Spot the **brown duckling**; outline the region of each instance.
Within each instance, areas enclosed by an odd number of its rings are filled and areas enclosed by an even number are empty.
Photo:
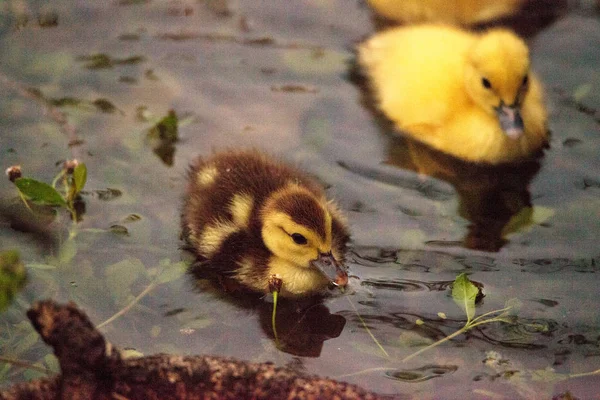
[[[192,163],[182,217],[183,231],[188,243],[201,262],[197,264],[198,272],[211,272],[247,290],[262,293],[269,293],[269,280],[273,275],[282,280],[281,296],[296,297],[322,294],[330,285],[346,286],[348,278],[343,262],[349,233],[345,219],[335,204],[327,199],[323,187],[302,171],[254,150],[244,151],[225,151],[208,158],[199,158]]]

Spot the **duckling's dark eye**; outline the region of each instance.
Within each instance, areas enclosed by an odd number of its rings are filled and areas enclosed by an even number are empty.
[[[307,239],[302,235],[298,233],[294,233],[290,235],[296,244],[302,245],[307,244]]]
[[[528,83],[528,75],[524,75],[526,76],[524,77],[522,82],[522,86],[526,86]]]
[[[490,89],[491,88],[491,84],[489,80],[486,78],[482,78],[482,84],[486,89]]]

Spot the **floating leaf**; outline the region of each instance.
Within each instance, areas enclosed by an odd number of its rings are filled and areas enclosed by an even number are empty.
[[[161,272],[157,279],[158,283],[165,283],[173,281],[179,278],[184,275],[187,270],[188,266],[186,262],[181,261],[181,262],[174,263],[164,267]]]
[[[129,236],[129,232],[127,228],[122,225],[116,224],[114,224],[110,226],[110,231],[118,235],[120,235]]]
[[[157,325],[155,325],[151,328],[150,333],[151,337],[154,338],[158,337],[160,334],[162,329],[161,326]]]
[[[49,370],[55,373],[59,373],[60,371],[60,366],[57,357],[53,354],[47,354],[44,358],[44,362]]]
[[[41,182],[31,178],[17,178],[14,183],[22,194],[29,199],[35,202],[50,205],[65,206],[66,203],[61,194],[51,186],[43,182]]]
[[[146,274],[146,270],[142,262],[138,259],[130,258],[108,266],[105,271],[107,285],[114,297],[116,304],[121,304],[127,301],[127,299],[131,294],[131,285],[141,276]]]
[[[73,180],[75,188],[75,195],[79,193],[84,187],[86,183],[87,177],[87,169],[86,165],[81,161],[75,168],[73,172]]]
[[[532,381],[553,382],[558,382],[566,379],[570,376],[555,372],[555,370],[549,367],[545,369],[535,370],[530,371]]]
[[[117,109],[111,101],[101,98],[94,100],[93,102],[94,106],[102,112],[107,113],[114,113]]]
[[[95,190],[94,192],[98,197],[99,200],[109,201],[122,196],[122,192],[118,189],[108,188],[104,190]]]
[[[23,377],[27,380],[33,380],[42,378],[47,377],[47,374],[36,369],[28,369],[23,372]],[[44,368],[42,364],[38,363],[33,364],[35,367]]]
[[[417,319],[415,322],[415,324],[419,326],[424,325],[424,321],[420,319]]]
[[[155,138],[159,139],[162,143],[175,143],[178,139],[178,118],[174,110],[170,110],[167,116],[166,116],[161,120],[152,128],[150,130],[148,134],[151,138]]]
[[[441,319],[445,319],[447,318],[446,314],[442,312],[438,312],[437,314]]]
[[[143,353],[135,349],[131,348],[126,348],[122,350],[121,349],[120,354],[123,359],[131,359],[143,357],[144,355]]]
[[[128,223],[140,221],[142,218],[142,216],[138,214],[132,213],[134,214],[130,214],[121,221],[124,223]]]
[[[467,316],[467,323],[469,323],[475,314],[475,302],[479,289],[470,281],[465,273],[461,273],[454,281],[452,289],[452,297],[458,306],[464,310]]]
[[[18,252],[13,250],[0,252],[0,311],[5,310],[11,303],[17,292],[25,286],[27,275],[25,267],[21,262]]]
[[[590,92],[592,88],[592,85],[588,83],[580,85],[574,90],[573,95],[573,99],[578,102],[582,101]]]
[[[510,309],[506,311],[511,315],[515,315],[519,312],[523,305],[522,301],[516,298],[511,298],[505,302],[505,308],[510,308]]]
[[[189,329],[198,330],[203,329],[209,326],[213,323],[213,320],[208,318],[200,317],[193,320],[189,321],[184,325],[184,329]]]

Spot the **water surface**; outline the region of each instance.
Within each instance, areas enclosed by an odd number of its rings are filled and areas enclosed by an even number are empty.
[[[1,12],[0,29],[0,167],[21,164],[26,175],[50,182],[59,170],[55,163],[74,157],[84,161],[89,169],[85,211],[74,240],[66,240],[66,216],[55,224],[64,244],[49,255],[30,236],[0,224],[1,249],[18,248],[28,267],[31,281],[8,311],[0,316],[0,355],[56,369],[48,350],[25,321],[24,312],[36,299],[74,300],[99,325],[124,308],[158,279],[162,281],[125,314],[101,328],[111,343],[145,354],[163,352],[233,356],[252,361],[271,361],[303,371],[347,380],[377,392],[412,398],[485,398],[495,394],[504,398],[547,398],[568,392],[586,399],[600,391],[599,377],[567,377],[600,369],[599,318],[597,306],[600,218],[600,73],[600,16],[584,2],[542,27],[528,30],[533,66],[545,84],[552,132],[551,147],[538,162],[507,169],[468,168],[389,135],[365,102],[364,90],[349,78],[355,44],[376,30],[369,11],[361,2],[308,0],[297,2],[189,2],[183,1],[39,2],[9,1]],[[269,326],[270,302],[237,301],[197,287],[189,276],[177,273],[188,256],[180,250],[179,213],[187,165],[196,155],[237,146],[255,146],[277,154],[317,175],[346,211],[354,236],[348,264],[352,275],[350,291],[298,316],[294,307],[284,309],[279,324],[286,345],[277,350]],[[476,309],[479,315],[502,307],[510,299],[520,299],[519,324],[487,324],[404,363],[402,358],[462,327],[466,318],[450,297],[449,284],[463,271],[482,286],[485,296]],[[146,136],[149,129],[172,109],[180,116],[179,139],[169,157],[158,158]],[[39,376],[38,372],[0,363],[1,385]],[[0,180],[0,196],[11,200],[16,194],[9,180]],[[386,351],[386,356],[365,329],[365,325]]]

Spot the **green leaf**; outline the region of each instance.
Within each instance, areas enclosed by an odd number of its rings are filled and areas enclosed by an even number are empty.
[[[87,181],[87,166],[83,163],[79,163],[75,168],[73,172],[73,180],[75,188],[75,195],[82,191]]]
[[[188,266],[189,265],[185,262],[182,261],[164,266],[157,279],[157,283],[165,283],[173,281],[179,278],[184,275],[187,270]]]
[[[6,310],[11,303],[18,291],[22,289],[25,285],[27,277],[26,267],[20,261],[19,252],[12,250],[0,252],[0,311]]]
[[[452,289],[452,297],[457,305],[463,309],[467,316],[467,324],[469,323],[475,314],[475,303],[476,297],[479,291],[477,287],[470,281],[465,273],[461,273],[454,281]]]
[[[592,88],[593,88],[591,84],[587,83],[587,84],[580,85],[574,90],[573,95],[573,99],[578,102],[580,102],[591,92]]]
[[[126,303],[128,298],[132,295],[132,284],[141,277],[146,275],[146,268],[140,260],[135,258],[129,258],[108,266],[105,271],[107,285],[114,298],[117,305],[122,305]]]
[[[163,143],[175,143],[178,139],[178,118],[174,110],[170,110],[168,114],[151,129],[148,134],[152,138],[159,139]]]
[[[48,205],[66,206],[66,202],[60,193],[54,188],[48,184],[36,180],[31,178],[18,178],[14,182],[20,192],[26,197],[32,201]]]
[[[53,354],[48,353],[45,357],[44,355],[44,362],[49,370],[55,373],[60,373],[60,366],[57,357]]]
[[[184,328],[199,330],[203,329],[209,326],[213,323],[213,319],[200,317],[193,320],[187,322],[184,326]]]

